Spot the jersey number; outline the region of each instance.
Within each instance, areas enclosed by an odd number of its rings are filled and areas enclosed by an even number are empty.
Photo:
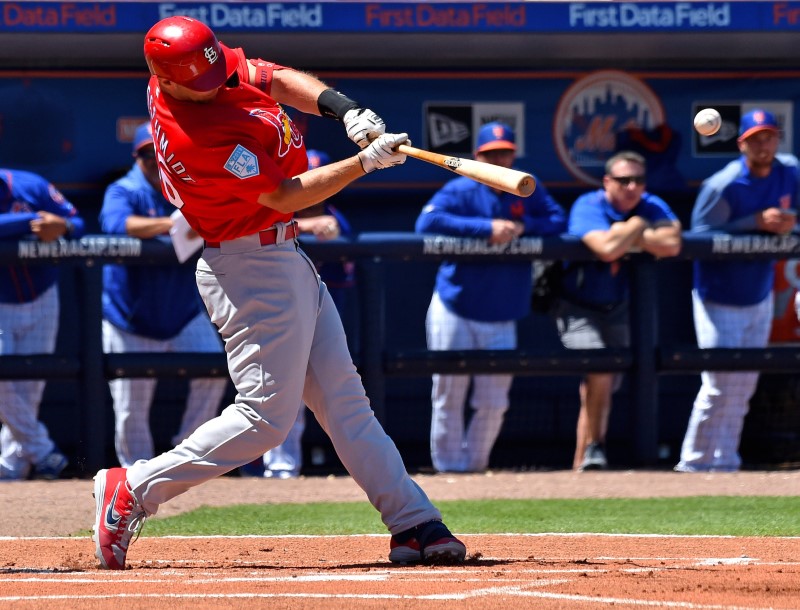
[[[159,165],[159,173],[162,186],[162,190],[167,200],[174,206],[180,210],[185,205],[179,194],[170,181],[166,172],[160,162]]]

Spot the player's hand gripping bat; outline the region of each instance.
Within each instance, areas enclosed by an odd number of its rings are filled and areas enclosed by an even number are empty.
[[[397,146],[397,151],[417,159],[428,162],[497,189],[524,197],[528,197],[534,192],[536,184],[533,176],[524,172],[470,159],[448,156],[416,148],[405,144]]]

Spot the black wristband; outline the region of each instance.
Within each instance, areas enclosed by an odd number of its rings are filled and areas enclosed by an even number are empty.
[[[328,88],[323,91],[319,96],[317,102],[321,116],[336,119],[342,121],[346,113],[351,109],[360,108],[359,104],[334,89]]]

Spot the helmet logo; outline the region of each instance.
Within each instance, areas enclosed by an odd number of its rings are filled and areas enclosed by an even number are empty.
[[[204,57],[208,60],[209,64],[214,64],[218,58],[218,54],[216,50],[212,47],[206,47],[204,50]]]

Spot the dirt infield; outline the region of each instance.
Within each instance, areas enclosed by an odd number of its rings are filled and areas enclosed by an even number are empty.
[[[3,499],[0,537],[0,608],[27,610],[105,609],[206,610],[219,608],[336,610],[435,608],[573,609],[578,608],[681,608],[693,610],[800,609],[800,538],[765,538],[562,535],[463,535],[470,551],[465,565],[456,567],[394,566],[387,561],[388,536],[141,538],[132,545],[126,572],[99,571],[90,537],[73,535],[92,526],[94,508],[90,481],[8,483],[0,486]],[[650,497],[698,495],[800,495],[800,472],[786,472],[689,475],[663,472],[551,473],[493,473],[488,475],[430,476],[414,477],[435,501],[463,498]],[[362,492],[346,477],[274,481],[226,477],[201,486],[163,506],[159,516],[179,513],[204,504],[365,500]]]
[[[50,610],[115,608],[161,610],[206,610],[222,608],[336,610],[436,608],[503,608],[513,610],[534,607],[541,610],[588,608],[632,609],[641,607],[732,610],[773,608],[786,610],[800,608],[800,539],[707,538],[574,535],[570,536],[464,535],[471,553],[465,565],[456,567],[397,567],[386,562],[386,536],[211,538],[141,538],[129,551],[130,569],[123,572],[98,571],[89,538],[0,540],[0,607],[24,610],[43,608]]]

